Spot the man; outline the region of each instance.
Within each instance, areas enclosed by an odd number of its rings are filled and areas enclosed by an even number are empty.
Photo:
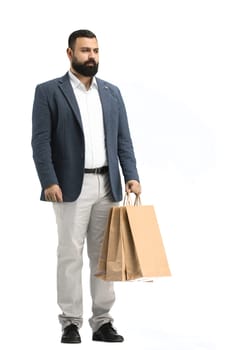
[[[95,277],[103,234],[110,206],[118,205],[122,198],[122,191],[119,167],[120,163],[125,182],[125,192],[132,192],[138,195],[141,191],[132,142],[130,135],[125,107],[119,90],[116,86],[95,77],[98,70],[99,58],[98,42],[95,34],[88,30],[79,30],[74,32],[69,36],[67,54],[70,61],[70,70],[63,77],[40,84],[36,87],[33,109],[32,134],[33,156],[42,188],[41,200],[53,202],[58,230],[58,246],[57,285],[58,304],[62,312],[59,317],[63,332],[61,342],[66,343],[81,343],[81,338],[79,333],[83,320],[82,295],[82,255],[85,238],[87,239],[87,247],[90,264],[90,286],[92,301],[92,317],[88,320],[93,331],[93,340],[111,342],[121,342],[125,339],[113,328],[113,319],[110,314],[115,298],[112,282],[106,282]]]

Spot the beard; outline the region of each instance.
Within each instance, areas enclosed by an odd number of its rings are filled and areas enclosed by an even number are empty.
[[[79,63],[76,57],[73,57],[71,64],[71,65],[75,72],[87,77],[93,77],[98,71],[98,63],[96,63],[94,59],[91,59],[83,63]],[[88,65],[91,64],[93,65]]]

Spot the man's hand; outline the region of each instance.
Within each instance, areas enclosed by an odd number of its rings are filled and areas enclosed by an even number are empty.
[[[63,202],[63,198],[61,188],[56,184],[54,184],[45,189],[44,192],[46,201],[57,202]]]
[[[136,195],[140,195],[141,193],[141,186],[139,182],[135,180],[131,180],[127,182],[125,186],[125,191],[128,193],[132,192]]]

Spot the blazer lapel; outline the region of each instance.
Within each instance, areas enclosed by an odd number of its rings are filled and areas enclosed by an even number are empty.
[[[110,117],[111,105],[110,101],[111,99],[111,95],[109,91],[109,87],[101,80],[97,78],[96,79],[98,85],[98,89],[101,102],[103,111],[103,115],[105,127],[106,127],[109,120],[110,120],[109,115]]]
[[[62,77],[59,81],[59,87],[70,106],[74,114],[82,129],[83,129],[80,111],[71,85],[70,82],[68,73],[66,73],[66,75]],[[111,110],[111,102],[113,97],[112,96],[109,90],[109,88],[105,82],[100,79],[96,78],[96,79],[98,86],[98,90],[102,106],[103,112],[104,123],[105,127],[107,127]]]
[[[80,111],[77,103],[76,98],[73,91],[71,84],[69,80],[69,76],[67,72],[66,75],[62,77],[59,81],[59,87],[64,95],[71,108],[75,115],[82,129],[82,123]]]

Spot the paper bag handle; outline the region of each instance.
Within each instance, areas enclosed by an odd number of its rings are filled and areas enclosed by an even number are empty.
[[[136,195],[135,201],[134,202],[134,206],[140,206],[141,204],[141,199],[140,195]]]
[[[131,198],[130,193],[126,192],[124,198],[123,202],[123,206],[133,206],[131,205],[137,206],[141,205],[141,200],[140,195],[136,195],[135,198],[134,203],[132,203],[132,199]]]

